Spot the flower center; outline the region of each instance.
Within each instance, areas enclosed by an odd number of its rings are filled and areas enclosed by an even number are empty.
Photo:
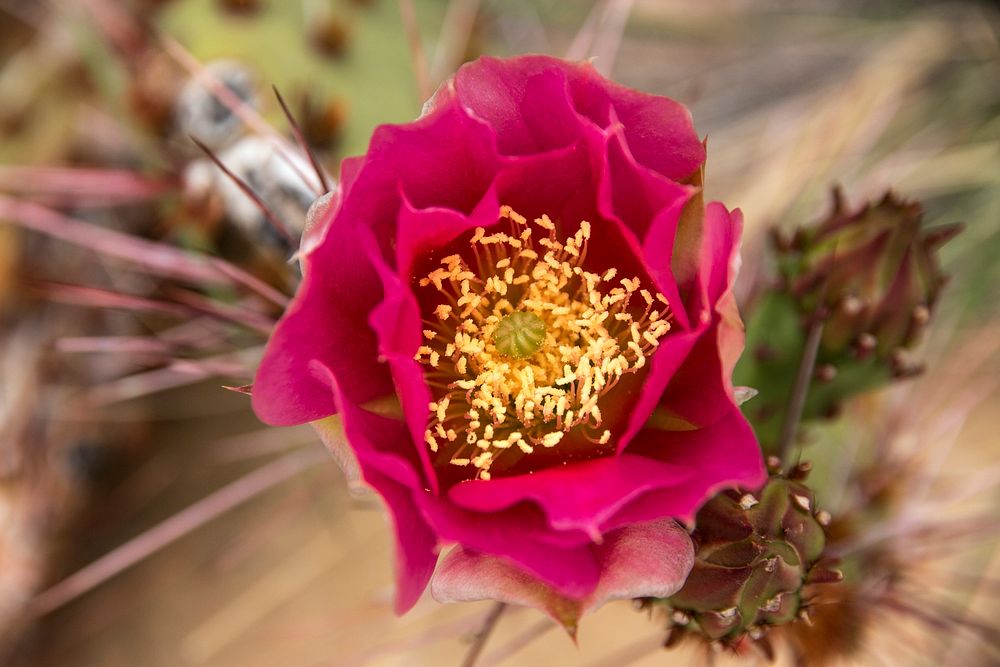
[[[510,223],[510,231],[490,234],[478,227],[469,241],[469,253],[446,256],[435,269],[419,280],[420,287],[435,287],[442,300],[425,321],[424,340],[415,358],[427,367],[425,373],[435,399],[429,404],[430,418],[424,439],[432,452],[445,454],[450,465],[474,468],[478,477],[487,480],[497,460],[516,452],[529,456],[538,448],[556,448],[571,433],[599,446],[608,444],[613,432],[605,426],[600,404],[624,376],[638,372],[669,330],[667,298],[642,288],[638,278],[616,280],[615,267],[598,274],[584,269],[591,232],[590,223],[583,221],[574,235],[560,241],[554,224],[546,215],[531,222],[504,206],[499,215]]]
[[[539,350],[544,340],[545,334],[545,323],[539,316],[531,312],[519,311],[505,316],[498,322],[494,335],[494,343],[499,353],[505,356],[520,359],[527,358]]]

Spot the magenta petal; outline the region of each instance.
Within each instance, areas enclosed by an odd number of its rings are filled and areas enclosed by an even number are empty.
[[[686,361],[692,348],[703,336],[701,331],[667,334],[649,362],[650,369],[629,417],[628,427],[621,436],[618,445],[618,452],[624,452],[635,435],[646,424],[656,407],[661,402],[664,390],[673,379],[676,372]]]
[[[447,244],[465,232],[479,226],[487,227],[496,223],[501,203],[498,199],[495,188],[490,187],[476,205],[470,214],[466,215],[452,209],[439,207],[421,209],[416,207],[401,194],[403,201],[398,217],[395,261],[397,273],[406,281],[410,280],[413,266],[418,257]]]
[[[323,244],[303,258],[304,278],[296,297],[277,325],[268,342],[254,381],[252,406],[260,419],[272,425],[289,425],[314,421],[333,414],[335,409],[330,388],[310,371],[311,363],[318,361],[334,370],[353,400],[363,403],[391,393],[393,389],[388,367],[378,362],[376,337],[367,324],[367,315],[381,299],[382,291],[379,278],[363,254],[356,251],[357,232],[338,216],[329,225]]]
[[[503,159],[503,168],[498,175],[497,186],[502,203],[510,206],[519,213],[530,219],[546,214],[556,219],[575,220],[593,218],[588,214],[593,211],[592,192],[596,183],[591,157],[584,142],[580,141],[569,146],[545,153],[519,157],[508,157]],[[580,200],[584,200],[588,212],[582,216],[573,210],[580,205]]]
[[[604,78],[587,62],[576,67],[578,76],[570,79],[570,88],[577,110],[604,129],[609,128],[618,120],[621,124],[631,153],[638,162],[670,179],[682,180],[692,175],[704,163],[706,155],[705,148],[695,132],[690,114],[684,106],[671,99],[635,91]]]
[[[472,117],[453,99],[448,99],[430,114],[410,124],[379,126],[373,136],[365,163],[351,190],[350,199],[362,202],[394,202],[398,200],[396,193],[401,189],[416,208],[446,207],[465,213],[471,212],[494,179],[498,159],[495,133],[482,121]],[[365,217],[377,223],[393,224],[393,219]],[[350,202],[345,199],[345,209]]]
[[[534,534],[543,521],[537,509],[526,505],[495,513],[481,513],[463,509],[443,499],[424,494],[416,498],[425,517],[443,540],[456,542],[471,550],[504,558],[561,593],[573,597],[583,597],[595,588],[599,577],[599,568],[588,546],[563,546],[554,542],[536,539]]]
[[[541,507],[554,530],[579,529],[599,539],[603,522],[632,500],[651,489],[678,485],[696,472],[644,457],[627,455],[597,459],[544,470],[533,474],[484,481],[478,480],[464,482],[452,488],[447,497],[456,504],[480,512],[495,512],[529,500]]]
[[[562,68],[552,67],[553,59],[547,57],[529,56],[512,60],[503,60],[485,57],[461,67],[455,78],[455,91],[461,103],[478,117],[486,121],[497,133],[499,150],[505,155],[521,155],[546,152],[566,146],[575,141],[580,122],[572,107],[568,89],[566,72]]]
[[[640,264],[655,281],[657,289],[663,293],[671,304],[672,321],[675,331],[667,335],[650,360],[649,371],[630,414],[627,428],[618,439],[618,452],[623,451],[635,434],[649,418],[672,377],[704,332],[708,322],[697,319],[690,323],[670,266],[670,259],[681,210],[690,197],[692,190],[675,184],[636,163],[616,132],[609,137],[606,146],[605,170],[600,183],[599,206],[604,218],[617,224],[632,252],[641,258]],[[625,222],[629,219],[633,220],[632,226]]]
[[[645,597],[667,598],[682,587],[694,563],[694,549],[689,535],[674,520],[663,519],[629,526],[610,533],[605,543],[596,549],[602,572],[599,584],[587,603],[587,611],[594,609],[609,601]]]
[[[396,446],[401,450],[408,450],[419,459],[427,486],[436,494],[438,487],[438,480],[431,461],[429,453],[423,442],[423,433],[427,423],[431,393],[419,364],[413,357],[420,344],[421,332],[421,317],[415,297],[402,283],[398,276],[387,267],[378,255],[370,230],[366,230],[361,241],[366,248],[383,282],[385,298],[370,314],[370,324],[379,337],[381,355],[389,364],[408,428],[408,437],[400,439]]]
[[[622,528],[609,535],[604,543],[593,548],[601,569],[599,581],[594,590],[584,597],[576,598],[562,594],[503,559],[473,552],[458,547],[445,557],[431,581],[431,594],[440,602],[472,601],[488,599],[537,608],[550,616],[570,633],[574,635],[581,615],[611,600],[645,597],[669,597],[682,586],[693,564],[694,554],[690,537],[672,520],[661,520]]]
[[[583,600],[566,597],[529,574],[500,558],[470,551],[458,546],[446,555],[435,572],[431,581],[431,595],[441,603],[493,600],[510,604],[537,608],[548,615],[574,635],[579,618],[583,615]]]
[[[671,228],[661,235],[664,245],[656,250],[658,257],[650,257],[668,264],[673,248],[673,239],[678,221],[680,209],[690,198],[695,189],[690,186],[680,185],[643,165],[639,164],[631,153],[624,137],[624,131],[619,125],[608,139],[607,146],[607,175],[602,185],[607,190],[603,193],[610,201],[614,214],[628,226],[641,239],[646,239],[652,222],[663,209],[672,209],[675,216],[669,224]]]
[[[670,179],[681,180],[693,174],[705,161],[705,149],[694,130],[690,115],[682,105],[672,100],[631,90],[604,78],[588,63],[572,63],[546,56],[533,55],[503,60],[483,58],[463,66],[456,77],[455,92],[461,103],[492,126],[497,133],[501,152],[508,155],[548,151],[568,144],[580,124],[568,117],[566,99],[577,114],[602,130],[609,128],[617,119],[622,123],[629,147],[638,162]]]
[[[695,471],[690,479],[692,487],[682,483],[674,492],[642,499],[624,511],[623,515],[630,513],[629,519],[667,515],[690,520],[703,500],[720,488],[735,486],[758,487],[766,478],[766,471],[760,450],[750,425],[737,407],[731,403],[728,412],[708,427],[691,430],[670,430],[648,427],[639,432],[630,444],[629,451]]]
[[[417,509],[414,500],[414,493],[423,493],[411,464],[392,453],[392,448],[406,433],[405,426],[396,420],[365,410],[341,391],[339,379],[327,370],[332,390],[343,423],[344,433],[354,450],[365,481],[381,495],[389,510],[395,528],[397,543],[397,586],[396,611],[401,614],[412,607],[425,589],[437,561],[437,537]]]
[[[396,589],[395,612],[401,615],[414,606],[426,588],[437,563],[437,537],[416,509],[411,490],[375,472],[368,472],[365,480],[379,492],[389,509],[396,536]]]
[[[731,379],[734,366],[743,348],[743,328],[731,290],[738,268],[738,248],[742,220],[738,210],[730,213],[719,203],[713,202],[706,207],[699,274],[692,300],[692,316],[702,321],[712,321],[711,327],[698,342],[689,357],[673,376],[661,400],[663,408],[697,426],[710,424],[726,412],[732,402],[733,389]]]

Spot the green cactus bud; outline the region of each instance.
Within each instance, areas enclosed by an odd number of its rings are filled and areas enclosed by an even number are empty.
[[[911,357],[911,349],[930,319],[946,278],[939,268],[938,249],[961,229],[957,224],[930,230],[922,223],[921,205],[887,194],[877,203],[852,212],[847,210],[840,190],[834,192],[833,211],[818,223],[789,234],[776,232],[771,236],[778,261],[780,281],[764,293],[751,310],[748,320],[747,354],[736,371],[735,383],[756,388],[760,394],[747,411],[766,453],[775,453],[792,383],[804,351],[809,330],[817,321],[823,326],[813,379],[801,417],[806,420],[833,416],[843,400],[919,372],[921,366]]]
[[[961,229],[956,225],[928,231],[922,223],[922,208],[919,203],[904,201],[889,191],[876,205],[867,205],[854,212],[846,211],[841,191],[835,189],[833,211],[818,224],[800,229],[790,244],[779,250],[781,271],[789,289],[802,312],[825,312],[826,320],[822,343],[824,351],[839,352],[852,345],[865,333],[875,338],[875,355],[887,359],[898,349],[911,347],[928,321],[945,279],[939,268],[937,249]]]
[[[697,548],[695,564],[683,588],[668,600],[644,600],[644,606],[665,608],[670,624],[668,646],[687,636],[697,637],[714,645],[736,648],[743,641],[755,641],[768,655],[771,648],[765,636],[771,628],[792,623],[805,615],[808,604],[805,592],[807,585],[838,580],[840,576],[823,557],[826,540],[824,525],[830,521],[829,513],[815,510],[813,492],[799,480],[808,474],[808,467],[800,466],[786,476],[775,475],[757,492],[727,490],[713,497],[698,513],[693,538]]]

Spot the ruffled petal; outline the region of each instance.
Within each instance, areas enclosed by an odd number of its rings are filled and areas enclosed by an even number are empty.
[[[572,106],[569,94],[566,70],[552,66],[553,58],[528,56],[511,60],[482,58],[461,68],[455,78],[455,92],[462,105],[491,126],[497,134],[499,151],[505,155],[524,155],[547,152],[567,146],[575,142],[580,121]]]
[[[646,597],[669,597],[682,586],[693,564],[694,558],[693,546],[686,532],[671,520],[661,520],[622,528],[609,535],[605,543],[592,547],[601,571],[597,586],[585,596],[576,598],[562,594],[505,560],[457,547],[445,557],[430,583],[432,595],[440,602],[471,601],[489,599],[541,609],[574,636],[582,615],[612,600]]]
[[[655,512],[657,516],[673,516],[687,521],[692,519],[702,501],[721,488],[736,486],[758,487],[766,480],[766,471],[758,443],[749,424],[738,408],[731,401],[725,414],[708,427],[673,430],[659,426],[657,416],[633,439],[628,451],[695,471],[688,482],[658,497],[655,493],[628,509],[629,514],[617,517],[618,520],[649,516],[641,512]]]
[[[356,247],[357,231],[340,215],[329,224],[323,243],[303,258],[304,279],[295,298],[277,325],[268,342],[254,381],[252,400],[254,411],[261,420],[272,425],[293,425],[321,419],[335,413],[335,408],[330,387],[310,370],[312,362],[318,360],[335,371],[354,401],[364,403],[393,392],[393,386],[387,367],[378,361],[377,340],[367,323],[368,314],[382,298],[382,290],[378,276],[367,259]]]
[[[660,401],[662,409],[695,425],[704,426],[712,423],[728,411],[733,401],[732,371],[743,349],[744,330],[731,288],[738,272],[739,258],[739,241],[742,219],[739,211],[729,212],[720,203],[714,202],[706,207],[697,284],[690,297],[691,317],[710,324],[708,330],[698,341],[689,356],[672,377]]]
[[[618,457],[610,457],[551,468],[528,475],[464,482],[452,488],[447,497],[456,504],[477,512],[492,513],[526,502],[534,503],[542,509],[552,529],[559,531],[572,529],[581,530],[599,542],[602,538],[603,524],[621,508],[637,497],[652,489],[678,486],[698,471],[639,456],[625,455]]]
[[[352,400],[343,392],[338,378],[328,369],[325,368],[346,437],[354,450],[364,480],[383,497],[392,519],[397,541],[396,572],[397,586],[395,606],[397,613],[403,613],[414,605],[426,587],[437,561],[437,537],[418,510],[414,498],[414,493],[422,493],[416,473],[410,463],[393,453],[393,447],[406,436],[406,425],[397,420],[365,409]]]
[[[466,510],[442,498],[424,494],[416,498],[426,519],[444,542],[455,542],[473,551],[502,557],[565,596],[581,598],[593,591],[597,585],[600,574],[599,565],[587,544],[581,546],[576,538],[566,545],[550,540],[537,539],[536,535],[540,527],[545,526],[545,519],[537,507],[526,505],[516,506],[497,513],[483,513]]]
[[[462,67],[456,76],[454,90],[463,105],[490,124],[498,134],[501,152],[508,155],[519,155],[550,150],[566,145],[572,140],[572,132],[578,125],[571,113],[601,129],[610,127],[615,116],[624,125],[626,138],[633,154],[639,162],[671,179],[682,180],[698,170],[705,159],[704,147],[695,132],[689,112],[680,104],[670,99],[634,91],[604,78],[589,62],[573,63],[547,56],[531,55],[511,59],[481,58]]]

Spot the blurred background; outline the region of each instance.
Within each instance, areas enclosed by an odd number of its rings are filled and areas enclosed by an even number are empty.
[[[768,280],[767,230],[817,220],[829,210],[830,187],[839,182],[853,206],[891,189],[923,203],[930,223],[965,222],[966,230],[942,251],[950,281],[918,355],[927,365],[922,375],[846,405],[841,420],[811,432],[806,457],[848,461],[876,439],[890,440],[918,466],[919,512],[978,518],[977,528],[939,539],[952,561],[927,565],[922,585],[947,595],[960,613],[997,618],[1000,566],[996,553],[1000,472],[1000,354],[1000,12],[994,2],[803,1],[327,0],[0,0],[0,664],[75,666],[360,666],[458,665],[490,605],[442,606],[427,598],[402,619],[391,613],[392,544],[376,499],[352,495],[309,428],[263,429],[236,388],[249,382],[266,332],[296,277],[285,261],[320,185],[303,153],[271,87],[276,87],[318,161],[333,175],[341,157],[363,153],[374,126],[414,119],[427,93],[468,58],[535,52],[594,58],[602,71],[628,86],[676,98],[691,108],[698,131],[708,137],[707,195],[743,210],[747,222],[741,297]],[[509,610],[488,643],[481,665],[687,665],[706,659],[696,649],[663,652],[663,624],[619,602],[584,620],[578,648],[535,610]],[[860,648],[838,665],[992,665],[988,645],[953,630],[875,618]],[[272,222],[190,140],[194,135],[284,221]],[[819,500],[835,511],[839,486],[827,479]],[[957,572],[973,583],[951,590],[947,575]],[[200,252],[223,258],[225,266],[193,260]],[[270,306],[247,297],[247,291],[272,296]]]

